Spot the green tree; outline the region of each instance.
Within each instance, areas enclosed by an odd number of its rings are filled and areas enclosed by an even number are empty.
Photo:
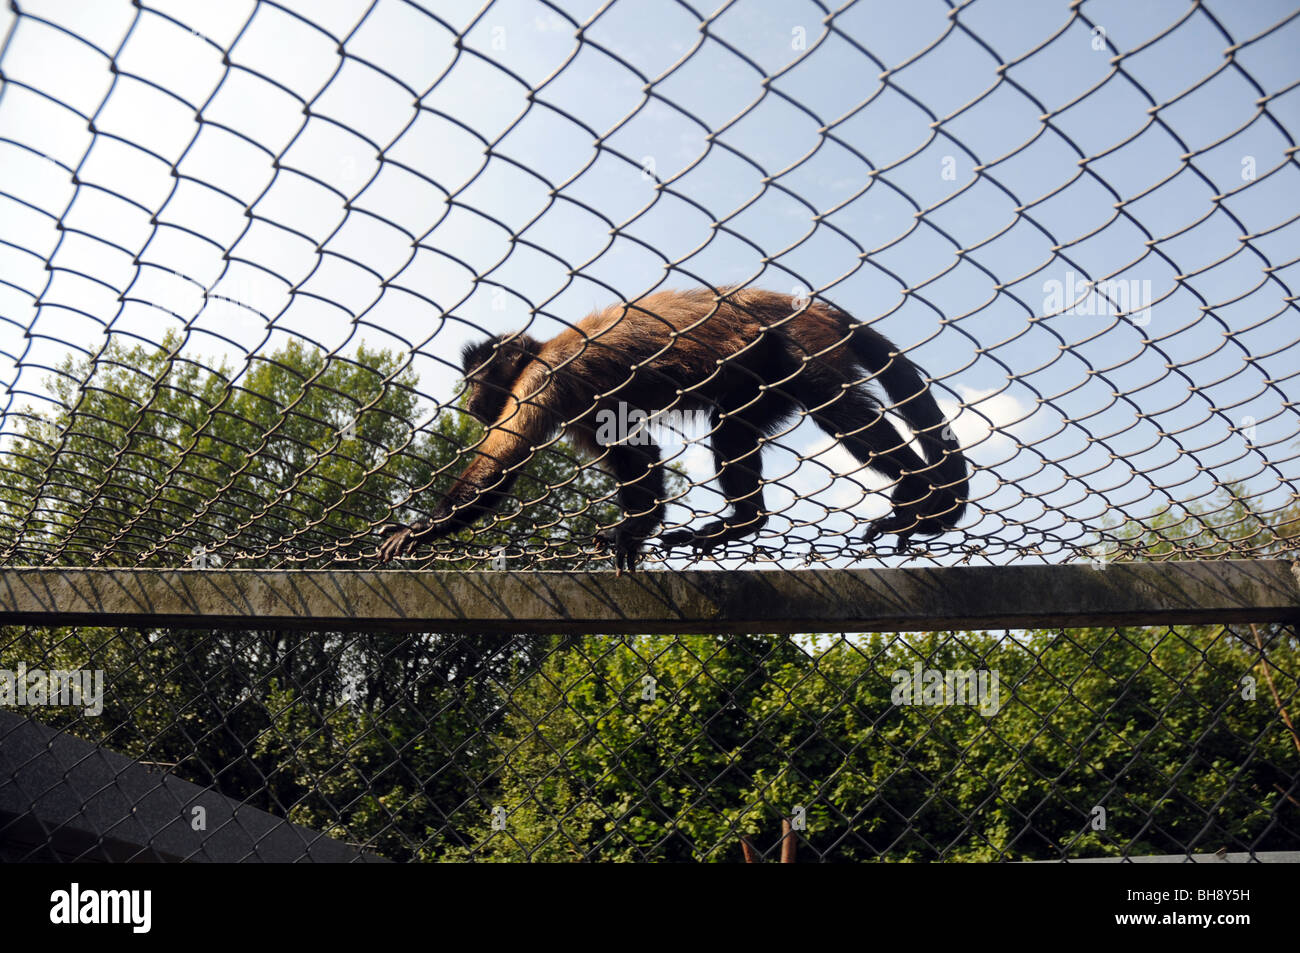
[[[1300,763],[1297,744],[1270,697],[1243,698],[1242,679],[1261,665],[1261,653],[1250,638],[1222,626],[1028,631],[1016,637],[969,632],[847,638],[661,636],[587,641],[551,655],[537,671],[521,673],[497,747],[504,830],[481,819],[468,855],[500,860],[739,860],[741,835],[774,855],[783,817],[802,806],[808,828],[800,834],[802,859],[983,860],[1229,850],[1293,848],[1300,837],[1300,814],[1294,802]],[[987,669],[998,674],[1000,705],[991,717],[970,706],[913,706],[892,704],[893,672],[910,672],[917,661],[928,669]],[[1268,658],[1284,698],[1295,703],[1300,654],[1293,635],[1279,634],[1269,645]],[[1098,805],[1108,812],[1105,830],[1093,829]],[[644,691],[647,675],[656,681],[652,699]]]
[[[57,412],[41,415],[27,410],[21,431],[0,459],[0,560],[73,565],[186,565],[196,550],[211,551],[248,568],[288,563],[329,565],[359,556],[394,510],[408,517],[429,504],[465,462],[460,450],[476,445],[482,430],[463,413],[440,413],[431,429],[413,430],[419,402],[413,373],[392,353],[359,347],[353,357],[331,356],[293,340],[279,350],[252,357],[244,374],[182,356],[180,336],[171,333],[157,348],[111,342],[94,361],[68,359],[51,381]],[[459,554],[483,554],[508,543],[518,553],[543,554],[554,569],[572,563],[579,549],[568,540],[586,538],[617,515],[609,501],[615,484],[595,468],[583,468],[563,443],[536,454],[515,486],[519,505],[501,515],[490,528],[465,531],[459,539]]]
[[[399,858],[739,860],[741,835],[773,852],[783,816],[803,808],[800,859],[986,860],[1296,846],[1300,741],[1291,725],[1300,674],[1300,648],[1289,626],[1197,626],[831,637],[660,635],[633,638],[172,631],[92,628],[0,629],[0,667],[104,668],[110,683],[101,719],[50,708],[47,720],[279,814]],[[67,363],[56,386],[61,412],[30,423],[0,458],[0,546],[9,560],[46,559],[57,564],[183,565],[200,545],[255,566],[354,559],[395,506],[412,513],[445,483],[482,431],[454,413],[413,434],[416,389],[395,355],[361,350],[348,361],[289,345],[239,376],[180,359],[173,339],[160,348],[109,349],[93,367]],[[518,485],[528,508],[448,544],[456,566],[499,544],[563,567],[575,556],[567,539],[610,517],[609,483],[558,455],[537,457]],[[1297,506],[1267,508],[1236,486],[1212,512],[1178,511],[1107,532],[1144,558],[1292,551],[1300,518]],[[1001,704],[990,718],[973,708],[895,705],[893,673],[923,667],[997,672]],[[1105,830],[1093,826],[1099,805],[1108,811]]]
[[[330,356],[296,343],[254,358],[243,374],[180,356],[180,337],[170,335],[159,347],[123,346],[115,338],[94,362],[67,360],[51,383],[57,411],[43,416],[28,411],[22,431],[0,457],[0,551],[6,561],[72,565],[187,566],[196,549],[218,553],[236,566],[312,565],[357,558],[396,506],[419,507],[413,491],[437,492],[479,434],[462,414],[442,413],[427,432],[411,432],[418,406],[414,377],[394,354],[360,347],[352,357]],[[405,821],[416,816],[447,831],[466,797],[464,779],[484,769],[485,739],[500,711],[494,678],[532,660],[546,642],[503,635],[457,636],[69,628],[0,628],[0,667],[103,668],[108,684],[105,713],[94,720],[68,710],[44,709],[40,717],[141,759],[175,765],[176,773],[272,811],[372,841],[405,857],[420,847]],[[563,514],[607,515],[611,481],[592,469],[578,472],[562,447],[536,456],[517,485],[543,504],[486,540],[561,552],[575,527]],[[456,755],[455,771],[433,762]]]
[[[782,815],[804,807],[808,829],[800,834],[804,859],[990,860],[1229,849],[1293,848],[1300,839],[1300,741],[1291,719],[1300,685],[1300,649],[1292,626],[1168,626],[810,638],[678,636],[593,640],[553,653],[536,672],[520,672],[498,748],[499,802],[510,820],[503,830],[481,822],[469,853],[491,859],[736,860],[743,834],[761,849],[775,852]],[[1273,554],[1294,548],[1300,506],[1260,512],[1242,487],[1233,487],[1210,514],[1189,510],[1126,526],[1120,534],[1151,558],[1170,558],[1191,542],[1206,556],[1231,555],[1244,547]],[[997,672],[1002,703],[993,718],[967,706],[932,707],[893,705],[891,675],[919,663],[927,669]],[[641,691],[648,676],[658,688],[652,699]]]

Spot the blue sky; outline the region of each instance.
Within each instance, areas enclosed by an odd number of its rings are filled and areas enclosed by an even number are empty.
[[[1117,510],[1136,516],[1212,495],[1216,481],[1244,477],[1276,504],[1296,490],[1297,465],[1295,288],[1300,180],[1293,133],[1300,127],[1299,24],[1292,2],[1084,2],[1076,13],[1060,2],[857,2],[838,12],[809,3],[740,1],[714,8],[647,0],[594,3],[262,3],[64,2],[0,13],[0,280],[0,412],[40,405],[47,368],[75,347],[94,352],[110,333],[159,340],[168,328],[185,329],[190,352],[236,362],[296,337],[345,354],[361,341],[409,353],[432,411],[457,393],[451,359],[465,340],[524,326],[546,337],[598,307],[661,287],[737,282],[819,293],[884,330],[933,376],[977,472],[972,491],[987,515],[968,524],[998,562],[1006,544],[1055,546]],[[810,540],[885,511],[870,476],[836,480],[853,462],[809,427],[799,427],[771,460],[768,505],[817,528],[773,522],[769,532]],[[1151,297],[1140,319],[1052,305],[1050,286],[1071,276],[1128,282]],[[708,479],[703,448],[686,448],[683,458],[693,479]],[[719,503],[704,486],[687,501],[703,513]],[[1239,431],[1255,421],[1253,448]]]

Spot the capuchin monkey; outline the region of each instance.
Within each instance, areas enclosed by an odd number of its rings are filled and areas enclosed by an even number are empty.
[[[622,522],[597,536],[602,547],[612,551],[617,572],[634,570],[646,540],[655,535],[663,520],[666,491],[660,448],[644,432],[622,442],[598,446],[598,414],[635,408],[647,415],[670,409],[707,411],[718,482],[732,509],[730,517],[661,535],[662,547],[690,546],[704,552],[758,532],[766,523],[761,460],[765,442],[801,409],[863,464],[892,480],[892,513],[869,526],[864,542],[892,533],[905,548],[912,536],[935,536],[952,529],[963,516],[968,492],[968,466],[922,373],[879,332],[827,304],[760,290],[738,289],[663,291],[597,311],[545,343],[519,332],[466,346],[461,359],[469,391],[467,411],[488,426],[475,458],[433,510],[431,518],[391,532],[378,548],[381,563],[411,552],[418,543],[449,535],[492,513],[504,500],[530,454],[564,430],[618,480]],[[924,459],[888,420],[867,384],[877,382],[916,435]]]

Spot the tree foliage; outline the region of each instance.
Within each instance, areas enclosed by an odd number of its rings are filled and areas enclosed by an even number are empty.
[[[95,628],[0,628],[0,667],[103,668],[108,682],[102,717],[46,708],[38,717],[272,812],[398,859],[737,861],[741,835],[774,854],[782,817],[802,809],[801,859],[984,860],[1294,847],[1300,837],[1300,742],[1283,715],[1295,711],[1300,653],[1292,627],[1166,627],[805,637],[677,635],[607,637],[174,631]],[[437,491],[481,432],[456,413],[414,432],[415,386],[396,355],[362,348],[346,361],[290,343],[239,374],[182,359],[175,338],[158,348],[110,346],[94,364],[68,362],[54,381],[59,413],[33,416],[10,450],[0,491],[0,547],[59,565],[185,565],[196,546],[239,555],[248,567],[345,555],[380,522],[413,509],[412,490]],[[581,536],[610,517],[608,479],[575,467],[563,448],[535,458],[517,488],[526,506],[479,533],[488,546]],[[1213,513],[1174,512],[1109,533],[1149,559],[1169,558],[1193,543],[1206,555],[1231,555],[1243,540],[1274,553],[1294,549],[1298,508],[1264,510],[1237,486]],[[895,705],[893,674],[914,667],[997,672],[1001,705],[991,717],[972,707]]]
[[[186,565],[196,550],[238,559],[242,567],[321,563],[355,556],[374,543],[375,529],[395,515],[407,518],[429,503],[418,491],[436,495],[464,465],[482,430],[466,414],[442,412],[429,428],[413,429],[419,410],[413,375],[393,353],[360,347],[350,356],[331,355],[293,340],[273,352],[251,356],[244,373],[183,357],[179,336],[172,334],[157,347],[123,346],[116,337],[95,360],[69,358],[52,379],[53,413],[26,412],[23,427],[4,457],[0,497],[0,546],[38,562],[77,565]],[[484,546],[536,547],[538,542],[587,537],[613,517],[611,480],[595,468],[578,468],[578,459],[561,444],[536,454],[515,485],[516,504],[475,538]]]
[[[1266,664],[1248,632],[1212,627],[1027,631],[1017,638],[980,633],[821,638],[653,636],[591,643],[552,656],[517,687],[503,732],[500,801],[511,820],[504,831],[480,824],[476,854],[503,860],[739,860],[741,834],[774,857],[783,817],[803,808],[808,828],[801,836],[803,859],[979,860],[1098,856],[1103,854],[1293,848],[1300,834],[1300,814],[1293,799],[1300,784],[1300,751],[1266,691],[1244,699],[1241,680],[1268,664],[1293,707],[1300,664],[1294,633],[1270,629]],[[891,704],[892,672],[911,670],[918,661],[928,669],[989,669],[1000,677],[1001,707],[992,718],[969,706],[909,706]],[[1106,809],[1106,829],[1094,829],[1098,806]],[[654,699],[644,697],[647,675],[656,681]]]

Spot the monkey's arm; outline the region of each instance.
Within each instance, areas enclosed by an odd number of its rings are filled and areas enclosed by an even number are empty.
[[[464,529],[496,510],[505,499],[515,478],[512,472],[501,476],[494,488],[485,490],[461,492],[454,490],[439,502],[429,518],[393,530],[382,542],[378,550],[379,561],[385,563],[395,558],[410,554],[420,542],[429,542]],[[465,482],[463,475],[458,482],[458,487]]]
[[[431,541],[458,532],[494,512],[506,499],[522,465],[530,457],[533,443],[523,426],[517,430],[508,424],[498,423],[488,433],[477,451],[478,457],[457,479],[450,490],[435,507],[430,518],[392,531],[379,545],[378,558],[381,564],[412,552],[419,543]]]

